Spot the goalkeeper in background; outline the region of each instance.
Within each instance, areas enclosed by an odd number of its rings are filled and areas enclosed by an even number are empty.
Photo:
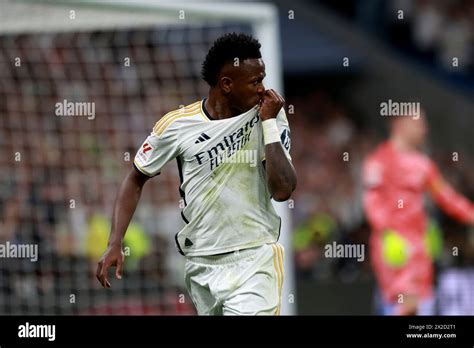
[[[423,194],[428,191],[436,203],[448,214],[457,220],[474,226],[474,207],[472,203],[454,191],[442,177],[436,165],[425,155],[417,150],[425,141],[427,130],[426,115],[422,112],[418,120],[411,116],[395,117],[390,121],[390,139],[382,144],[366,158],[363,170],[364,192],[364,209],[372,230],[370,241],[371,260],[376,278],[382,294],[383,315],[434,315],[433,265],[426,239],[427,219],[423,201]]]
[[[202,76],[210,87],[208,96],[185,107],[169,112],[159,120],[136,154],[133,167],[121,185],[115,205],[108,247],[99,262],[96,275],[103,287],[110,287],[108,273],[109,267],[116,266],[116,278],[121,279],[124,256],[122,249],[123,238],[138,203],[143,186],[147,180],[157,175],[167,162],[176,160],[181,182],[179,191],[186,205],[181,214],[186,226],[175,235],[176,246],[179,252],[186,257],[185,280],[187,288],[200,315],[272,315],[280,313],[283,278],[283,247],[278,243],[281,221],[273,208],[271,200],[284,201],[290,197],[296,186],[296,174],[290,158],[290,130],[283,106],[285,101],[276,91],[264,89],[265,65],[261,58],[260,43],[249,35],[232,33],[217,39],[209,51],[202,66]]]

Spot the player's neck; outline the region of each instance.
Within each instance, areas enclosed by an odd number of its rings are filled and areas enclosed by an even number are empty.
[[[416,148],[411,145],[411,144],[401,137],[394,135],[390,137],[389,141],[396,150],[403,152],[411,152],[416,150]]]
[[[210,89],[209,95],[206,99],[204,103],[204,107],[209,115],[215,120],[230,118],[240,114],[231,108],[227,100],[220,98]]]

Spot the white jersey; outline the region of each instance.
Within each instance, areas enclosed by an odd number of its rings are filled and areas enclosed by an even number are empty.
[[[257,106],[242,114],[234,117],[220,120],[212,120],[204,108],[205,99],[168,113],[159,120],[135,156],[134,164],[139,171],[150,177],[157,175],[165,164],[176,158],[181,179],[180,192],[185,204],[182,215],[186,225],[175,237],[178,250],[185,256],[201,256],[218,254],[255,247],[278,241],[281,222],[272,205],[263,163],[265,155],[261,123]],[[281,142],[289,160],[290,136],[288,123],[283,107],[277,117],[277,123],[281,136]]]

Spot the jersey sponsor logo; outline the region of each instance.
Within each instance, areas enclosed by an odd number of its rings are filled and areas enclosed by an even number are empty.
[[[146,142],[143,146],[143,153],[145,153],[153,149],[152,148],[148,143],[147,144]]]
[[[210,138],[207,134],[203,133],[201,133],[201,134],[195,142],[195,144],[196,144],[209,140]]]
[[[155,149],[147,142],[143,144],[138,153],[138,158],[143,161],[146,162],[153,151]]]
[[[288,151],[290,150],[291,144],[290,131],[286,129],[281,133],[281,142],[284,148]]]
[[[197,153],[195,157],[199,165],[201,165],[208,161],[211,170],[213,170],[226,161],[226,158],[232,156],[250,141],[250,136],[253,129],[259,120],[259,115],[257,114],[243,126],[230,134],[223,137],[221,142],[217,143],[208,150]]]

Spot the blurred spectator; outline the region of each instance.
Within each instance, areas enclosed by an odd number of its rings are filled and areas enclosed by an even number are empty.
[[[319,2],[335,11],[339,14],[352,20],[384,42],[388,42],[428,64],[440,67],[442,71],[468,77],[473,81],[474,75],[474,2],[470,0],[455,0],[451,1],[433,0],[393,0],[384,2],[352,0],[344,2],[344,7],[333,2],[321,0]],[[356,8],[348,12],[346,8]],[[457,62],[453,63],[453,58],[457,58]],[[381,11],[386,15],[380,16]]]

